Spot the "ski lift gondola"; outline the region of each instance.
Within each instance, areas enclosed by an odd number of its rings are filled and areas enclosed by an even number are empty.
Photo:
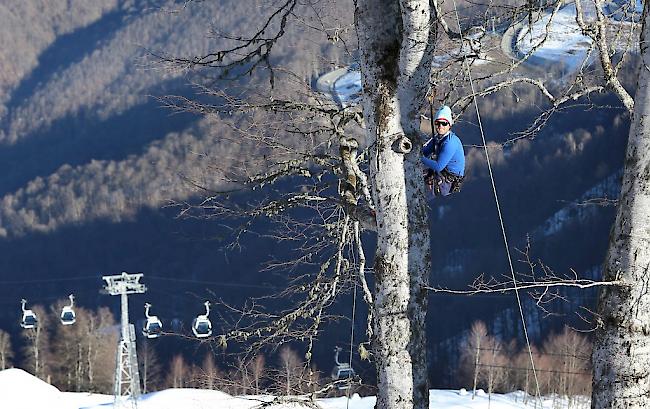
[[[332,380],[337,381],[351,380],[356,374],[354,370],[349,363],[343,363],[339,361],[339,354],[342,349],[339,347],[335,347],[335,362],[336,364],[332,370],[331,375]],[[338,386],[337,386],[339,390],[344,390],[350,388],[350,382],[338,382]]]
[[[26,302],[25,298],[21,300],[22,316],[20,326],[25,329],[31,329],[36,327],[38,323],[37,315],[30,309],[25,309]]]
[[[206,308],[206,312],[204,315],[200,315],[193,319],[192,324],[192,331],[194,335],[198,338],[202,338],[209,337],[212,333],[212,326],[210,321],[208,317],[210,310],[210,302],[206,301],[204,304]]]
[[[143,335],[150,339],[157,338],[161,335],[163,326],[161,321],[157,316],[153,316],[149,314],[149,310],[152,304],[145,303],[145,315],[147,319],[145,324],[142,330]]]
[[[74,303],[74,297],[72,294],[69,295],[70,305],[63,307],[60,317],[61,323],[64,325],[73,325],[76,321],[76,315],[73,309]]]

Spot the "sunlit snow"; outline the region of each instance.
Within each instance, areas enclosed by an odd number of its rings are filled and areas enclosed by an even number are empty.
[[[521,23],[521,28],[517,35],[516,47],[521,56],[532,52],[533,58],[528,63],[535,63],[535,59],[540,59],[546,62],[562,62],[570,70],[576,69],[585,59],[592,42],[591,38],[583,35],[576,21],[576,8],[575,3],[569,3],[559,9],[555,15],[549,12],[531,25],[525,22]],[[605,16],[611,23],[624,24],[637,21],[643,7],[641,1],[637,0],[632,6],[628,0],[618,0],[605,3]],[[582,2],[584,21],[588,23],[596,19],[595,10],[590,2]]]
[[[20,369],[0,370],[0,408],[5,409],[104,409],[113,408],[113,397],[109,395],[83,393],[61,392],[56,388]],[[136,404],[139,409],[251,409],[258,406],[263,402],[273,402],[275,398],[271,396],[232,396],[216,390],[188,389],[169,389],[161,391],[143,394]],[[457,408],[476,409],[483,408],[502,409],[535,408],[536,399],[521,392],[506,394],[488,394],[481,390],[475,396],[464,389],[458,390],[430,390],[430,407],[438,409],[453,409]],[[374,409],[375,397],[362,397],[355,394],[349,399],[345,397],[317,399],[316,403],[324,409]],[[310,409],[309,406],[294,402],[287,402],[280,398],[268,407],[276,409]],[[543,408],[568,408],[566,400],[555,398],[542,398]],[[585,399],[577,407],[574,400],[572,407],[589,408],[589,402]]]
[[[582,35],[580,30],[575,20],[576,12],[575,4],[568,4],[560,9],[554,16],[550,25],[551,13],[547,14],[531,26],[524,24],[517,36],[517,48],[520,53],[526,54],[535,49],[533,56],[550,61],[561,61],[569,66],[574,67],[585,59],[587,50],[592,41],[589,37]],[[591,18],[589,13],[585,11],[587,21]]]

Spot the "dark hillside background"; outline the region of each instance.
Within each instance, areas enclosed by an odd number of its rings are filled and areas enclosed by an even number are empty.
[[[237,121],[231,118],[203,118],[189,114],[172,114],[151,96],[192,95],[191,78],[183,69],[169,70],[147,52],[185,56],[199,55],[218,45],[210,30],[240,34],[256,28],[249,24],[251,11],[264,13],[261,3],[231,0],[211,2],[133,1],[13,1],[0,3],[0,285],[0,327],[17,335],[21,297],[31,304],[48,305],[74,292],[79,306],[110,306],[117,314],[119,299],[99,294],[102,275],[142,271],[149,293],[131,298],[131,318],[142,324],[144,301],[151,301],[157,314],[176,331],[188,333],[190,319],[203,311],[202,303],[207,298],[241,304],[247,297],[264,295],[284,285],[286,276],[261,270],[270,257],[288,256],[292,249],[281,243],[254,235],[244,237],[241,248],[227,250],[227,225],[177,218],[177,209],[165,207],[170,201],[198,200],[198,194],[184,179],[192,178],[214,187],[221,182],[206,170],[214,162],[224,163],[250,154],[246,146],[223,142]],[[523,249],[530,238],[531,254],[561,274],[573,269],[582,277],[598,277],[614,213],[612,207],[579,206],[574,203],[597,197],[616,197],[629,122],[616,100],[604,96],[596,103],[615,107],[596,111],[579,106],[557,113],[535,140],[524,140],[492,151],[499,195],[512,247]],[[434,239],[432,284],[462,289],[479,273],[499,276],[508,272],[496,211],[482,150],[467,148],[469,175],[463,193],[434,205],[431,225]],[[485,319],[491,330],[508,340],[521,334],[514,295],[467,297],[432,294],[429,327],[434,386],[456,386],[451,375],[462,336],[474,320]],[[344,48],[329,42],[324,34],[296,27],[278,46],[274,58],[308,84],[317,75],[352,60]],[[524,128],[539,112],[540,100],[523,90],[516,97],[500,94],[480,103],[488,140],[502,143]],[[531,333],[537,342],[566,323],[578,324],[573,312],[581,306],[593,306],[595,292],[572,292],[571,302],[552,306],[560,315],[546,318],[529,302],[526,306]],[[350,324],[342,319],[314,350],[314,361],[326,374],[331,369],[333,345],[349,345]],[[170,337],[159,341],[160,354],[168,358],[182,347],[189,359],[204,359],[197,346]],[[468,146],[480,144],[475,118],[468,112],[454,128]],[[343,2],[327,16],[350,25],[349,4]],[[350,316],[351,298],[337,304],[337,313]],[[354,358],[367,382],[372,383],[372,369]],[[356,334],[364,334],[363,310],[356,318]],[[527,266],[518,262],[516,268],[526,270]],[[261,220],[256,229],[268,227]]]

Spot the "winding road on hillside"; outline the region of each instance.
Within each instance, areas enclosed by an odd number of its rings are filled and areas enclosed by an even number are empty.
[[[506,29],[500,41],[500,47],[503,54],[515,62],[527,56],[524,64],[535,67],[557,67],[559,63],[563,69],[563,76],[573,73],[588,60],[592,60],[595,56],[589,52],[593,39],[583,35],[575,20],[577,14],[575,3],[568,3],[560,8],[555,14],[547,10],[534,14],[531,23],[527,17],[520,20]],[[357,105],[360,101],[362,89],[360,72],[357,63],[327,73],[318,78],[315,87],[317,91],[331,96],[334,101],[341,109]],[[636,24],[642,9],[641,0],[636,0],[635,7],[630,9],[628,0],[617,0],[605,4],[605,11],[614,25]],[[585,20],[589,21],[595,19],[595,10],[585,4],[583,10]],[[619,44],[617,46],[622,48],[628,44]],[[633,47],[632,52],[636,51]]]

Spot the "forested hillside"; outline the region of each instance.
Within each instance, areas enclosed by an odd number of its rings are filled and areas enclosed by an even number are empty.
[[[203,118],[197,115],[172,113],[156,99],[167,94],[193,95],[193,79],[183,67],[161,63],[160,56],[192,57],[206,52],[219,43],[219,34],[245,34],[256,27],[241,24],[251,11],[251,4],[236,1],[198,2],[144,0],[109,2],[16,2],[0,4],[2,80],[0,98],[0,245],[3,254],[0,325],[16,336],[20,333],[16,319],[22,296],[35,304],[47,304],[73,291],[80,305],[119,307],[110,297],[100,295],[101,275],[123,272],[145,272],[149,301],[164,304],[158,311],[164,320],[177,319],[179,323],[191,320],[197,299],[218,298],[238,304],[251,294],[262,295],[279,277],[260,270],[270,254],[289,251],[277,243],[259,243],[244,237],[238,250],[227,251],[228,226],[175,218],[179,209],[164,207],[171,203],[199,200],[201,193],[188,180],[213,188],[225,185],[227,175],[217,170],[245,164],[255,155],[250,146],[237,138],[237,119]],[[296,27],[276,49],[273,58],[288,68],[308,87],[312,76],[344,58],[344,53],[328,46],[322,34],[298,35],[305,27]],[[252,9],[262,14],[274,7],[257,1]],[[135,321],[141,314],[141,299],[131,311]]]
[[[201,2],[150,0],[106,1],[14,1],[0,3],[0,246],[1,252],[0,327],[18,333],[19,298],[46,305],[74,291],[81,305],[117,307],[117,301],[98,294],[101,274],[142,271],[150,290],[145,299],[163,305],[158,312],[164,320],[191,318],[206,297],[223,298],[234,303],[283,283],[287,276],[263,270],[264,262],[290,255],[291,244],[253,234],[243,236],[235,250],[227,247],[232,226],[220,219],[208,222],[178,218],[178,207],[167,207],[170,203],[196,202],[212,191],[198,189],[190,180],[214,190],[229,183],[226,168],[244,169],[247,164],[264,157],[236,131],[251,124],[237,115],[207,116],[170,111],[157,98],[166,95],[197,95],[191,83],[212,75],[209,68],[190,75],[185,66],[162,63],[160,56],[196,57],[213,49],[227,37],[244,36],[257,28],[249,24],[251,13],[267,14],[274,2],[232,0]],[[572,269],[593,276],[602,260],[613,215],[613,208],[574,203],[615,194],[630,120],[612,97],[602,96],[590,103],[611,107],[594,114],[591,105],[580,105],[556,113],[537,137],[502,146],[516,132],[526,128],[546,102],[532,90],[524,88],[495,94],[479,102],[491,146],[497,184],[512,245],[523,250],[530,239],[531,254],[562,274]],[[500,276],[506,272],[505,256],[488,176],[475,118],[469,109],[454,128],[466,144],[469,177],[462,193],[432,207],[434,284],[456,288],[464,286],[479,274]],[[298,19],[272,53],[273,62],[296,83],[308,88],[317,75],[353,61],[355,42],[349,5],[344,1],[335,9],[327,2],[316,5],[322,19]],[[432,352],[443,357],[475,319],[483,319],[497,335],[514,339],[518,324],[512,317],[512,296],[486,298],[433,295],[430,315]],[[565,315],[553,320],[535,311],[533,334],[542,339],[551,328],[561,327],[576,308],[592,302],[593,293],[573,295],[574,305],[557,307]],[[346,344],[347,321],[313,353],[316,361],[330,366],[332,344]],[[268,72],[262,72],[231,83],[214,81],[227,92],[241,92],[241,84],[269,87]],[[140,318],[144,296],[136,298],[132,316]],[[263,219],[250,226],[254,234],[269,227]],[[341,314],[350,313],[348,299],[339,306]],[[442,367],[447,363],[441,357],[432,364]],[[361,334],[365,326],[360,318],[356,323]],[[240,196],[241,204],[257,198]],[[292,89],[278,89],[289,96]]]

